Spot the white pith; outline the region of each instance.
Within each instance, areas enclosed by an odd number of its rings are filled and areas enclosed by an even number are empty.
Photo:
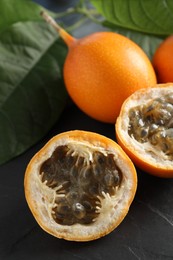
[[[134,138],[128,134],[129,119],[128,114],[131,108],[142,105],[146,105],[148,102],[152,102],[152,100],[158,97],[161,97],[161,94],[166,95],[173,94],[173,83],[171,86],[171,84],[167,87],[160,87],[142,90],[136,92],[129,97],[126,101],[123,106],[119,117],[117,120],[117,128],[119,128],[121,132],[121,137],[124,142],[129,150],[133,150],[133,153],[142,158],[142,160],[145,160],[149,162],[153,165],[157,165],[158,167],[162,167],[164,164],[164,167],[168,169],[172,169],[173,167],[173,160],[170,160],[170,156],[169,156],[158,148],[158,147],[153,145],[149,142],[140,143]]]
[[[112,219],[118,219],[120,214],[124,211],[128,212],[129,204],[129,198],[131,199],[133,193],[132,191],[134,188],[134,182],[131,171],[129,168],[128,162],[125,162],[124,160],[117,151],[109,147],[104,147],[98,142],[93,145],[88,142],[81,141],[76,141],[65,138],[65,139],[62,138],[49,147],[47,149],[39,158],[33,164],[31,171],[29,187],[32,193],[30,194],[33,205],[37,211],[38,219],[42,220],[41,227],[47,226],[48,228],[53,234],[58,233],[60,237],[64,237],[64,233],[68,233],[68,239],[72,239],[75,233],[80,237],[85,237],[94,235],[99,233],[103,229],[109,229],[110,224]],[[99,197],[101,204],[96,207],[96,211],[100,213],[97,218],[91,224],[87,225],[82,225],[82,229],[80,224],[75,224],[71,226],[61,225],[55,222],[52,216],[52,209],[55,205],[55,200],[57,195],[55,189],[52,189],[47,186],[46,183],[42,183],[41,178],[39,173],[41,164],[51,156],[56,147],[62,145],[68,144],[74,152],[74,155],[79,154],[86,158],[86,162],[92,161],[92,153],[94,150],[99,151],[106,155],[110,153],[114,154],[114,158],[118,167],[119,167],[123,174],[123,179],[120,188],[116,189],[115,196],[110,196],[109,194],[103,193],[103,197]],[[57,187],[58,189],[62,187]]]

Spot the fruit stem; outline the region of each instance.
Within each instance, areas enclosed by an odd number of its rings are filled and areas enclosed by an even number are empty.
[[[41,11],[40,15],[41,13],[41,15],[45,20],[47,22],[54,27],[54,29],[58,32],[60,36],[64,41],[67,45],[68,47],[72,47],[71,46],[76,40],[76,39],[64,30],[53,18],[44,11]]]

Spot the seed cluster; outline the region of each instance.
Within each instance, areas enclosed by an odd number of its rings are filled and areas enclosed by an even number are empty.
[[[166,154],[171,159],[173,159],[173,93],[164,95],[162,97],[154,99],[144,105],[139,106],[132,108],[129,112],[129,125],[128,134],[132,137],[134,137],[137,141],[142,143],[149,142],[156,147]]]
[[[85,160],[85,158],[79,154],[74,153],[74,151],[66,145],[62,145],[57,147],[50,158],[48,159],[41,165],[40,172],[41,181],[56,191],[55,205],[52,209],[52,216],[57,223],[64,225],[72,225],[76,223],[85,224],[89,224],[96,220],[101,208],[101,203],[99,198],[103,198],[103,194],[108,193],[110,196],[115,195],[116,189],[121,186],[122,178],[122,174],[120,170],[116,165],[113,154],[109,154],[106,156],[102,153],[98,151],[92,151],[92,160]]]

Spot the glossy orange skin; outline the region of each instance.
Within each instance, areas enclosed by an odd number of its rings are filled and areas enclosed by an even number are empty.
[[[163,41],[157,49],[153,57],[153,65],[156,72],[157,78],[158,78],[158,82],[161,83],[173,82],[173,35],[171,36],[170,36]]]
[[[78,40],[72,42],[64,65],[64,78],[66,87],[69,94],[72,99],[80,109],[90,116],[100,121],[110,123],[114,123],[119,113],[123,101],[131,94],[138,89],[150,87],[156,84],[156,76],[152,65],[148,58],[141,48],[129,39],[119,34],[108,32],[98,32],[90,35]]]

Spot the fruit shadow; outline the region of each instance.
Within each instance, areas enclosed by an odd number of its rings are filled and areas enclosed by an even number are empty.
[[[173,192],[172,188],[173,184],[173,177],[172,179],[164,178],[157,177],[150,174],[141,170],[138,168],[136,168],[137,172],[138,179],[138,183],[137,190],[135,198],[138,201],[142,201],[149,204],[160,205],[164,204],[173,196]]]

